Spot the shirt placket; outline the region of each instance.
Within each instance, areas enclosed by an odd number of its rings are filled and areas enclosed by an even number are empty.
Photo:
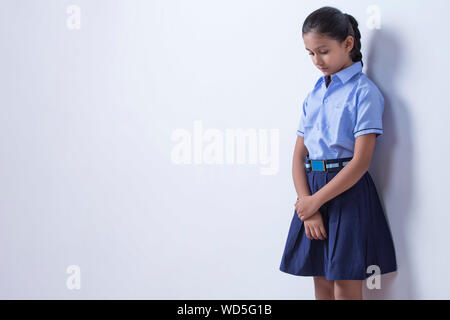
[[[321,112],[325,112],[326,106],[327,106],[329,102],[329,97],[328,99],[329,94],[329,90],[332,79],[331,76],[327,75],[329,76],[325,76],[325,80],[324,87],[325,85],[322,101],[324,108],[322,108]],[[328,126],[327,125],[317,122],[316,126],[316,130],[321,131],[319,130],[324,129]],[[323,128],[320,127],[322,126]]]

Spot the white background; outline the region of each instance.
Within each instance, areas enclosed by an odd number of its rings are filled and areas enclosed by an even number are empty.
[[[446,271],[450,270],[448,189],[450,152],[448,135],[449,104],[446,98],[448,91],[449,50],[447,26],[449,1],[263,1],[259,0],[57,1],[9,1],[1,1],[0,18],[0,253],[0,299],[314,299],[313,278],[288,275],[278,270],[296,198],[290,170],[302,100],[321,74],[313,65],[301,39],[301,26],[308,13],[325,5],[334,6],[358,19],[362,36],[363,71],[377,84],[385,97],[384,134],[378,138],[370,172],[375,181],[393,235],[399,271],[382,277],[382,290],[364,290],[365,299],[448,299],[450,281]],[[204,129],[212,129],[224,134],[227,129],[273,129],[280,134],[273,148],[275,171],[270,175],[261,174],[264,162],[237,164],[177,164],[171,154],[176,144],[171,135],[181,128],[194,135],[194,121],[200,121]],[[70,276],[65,270],[73,264],[81,268],[81,289],[70,290],[65,283]],[[67,27],[67,8],[73,4],[81,8],[81,30]],[[372,15],[365,10],[372,4],[380,8],[381,28],[371,30],[366,23]]]

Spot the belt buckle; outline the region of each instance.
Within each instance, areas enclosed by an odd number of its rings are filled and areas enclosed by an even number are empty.
[[[326,169],[325,160],[310,160],[310,166],[312,171],[322,171],[326,172],[327,171]]]

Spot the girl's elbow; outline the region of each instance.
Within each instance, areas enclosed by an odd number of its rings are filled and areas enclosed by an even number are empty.
[[[365,173],[369,169],[371,160],[370,158],[362,157],[356,158],[354,157],[350,162],[354,163],[354,166],[358,168],[361,172]]]

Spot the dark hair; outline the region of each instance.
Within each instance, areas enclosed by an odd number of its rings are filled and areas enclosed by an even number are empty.
[[[327,6],[316,10],[309,15],[305,20],[302,29],[302,33],[303,35],[311,31],[323,34],[341,42],[343,42],[349,35],[354,37],[354,44],[353,48],[350,52],[350,57],[353,62],[361,61],[363,66],[361,48],[361,41],[360,43],[361,35],[358,26],[357,20],[351,15],[343,13],[337,8]]]

